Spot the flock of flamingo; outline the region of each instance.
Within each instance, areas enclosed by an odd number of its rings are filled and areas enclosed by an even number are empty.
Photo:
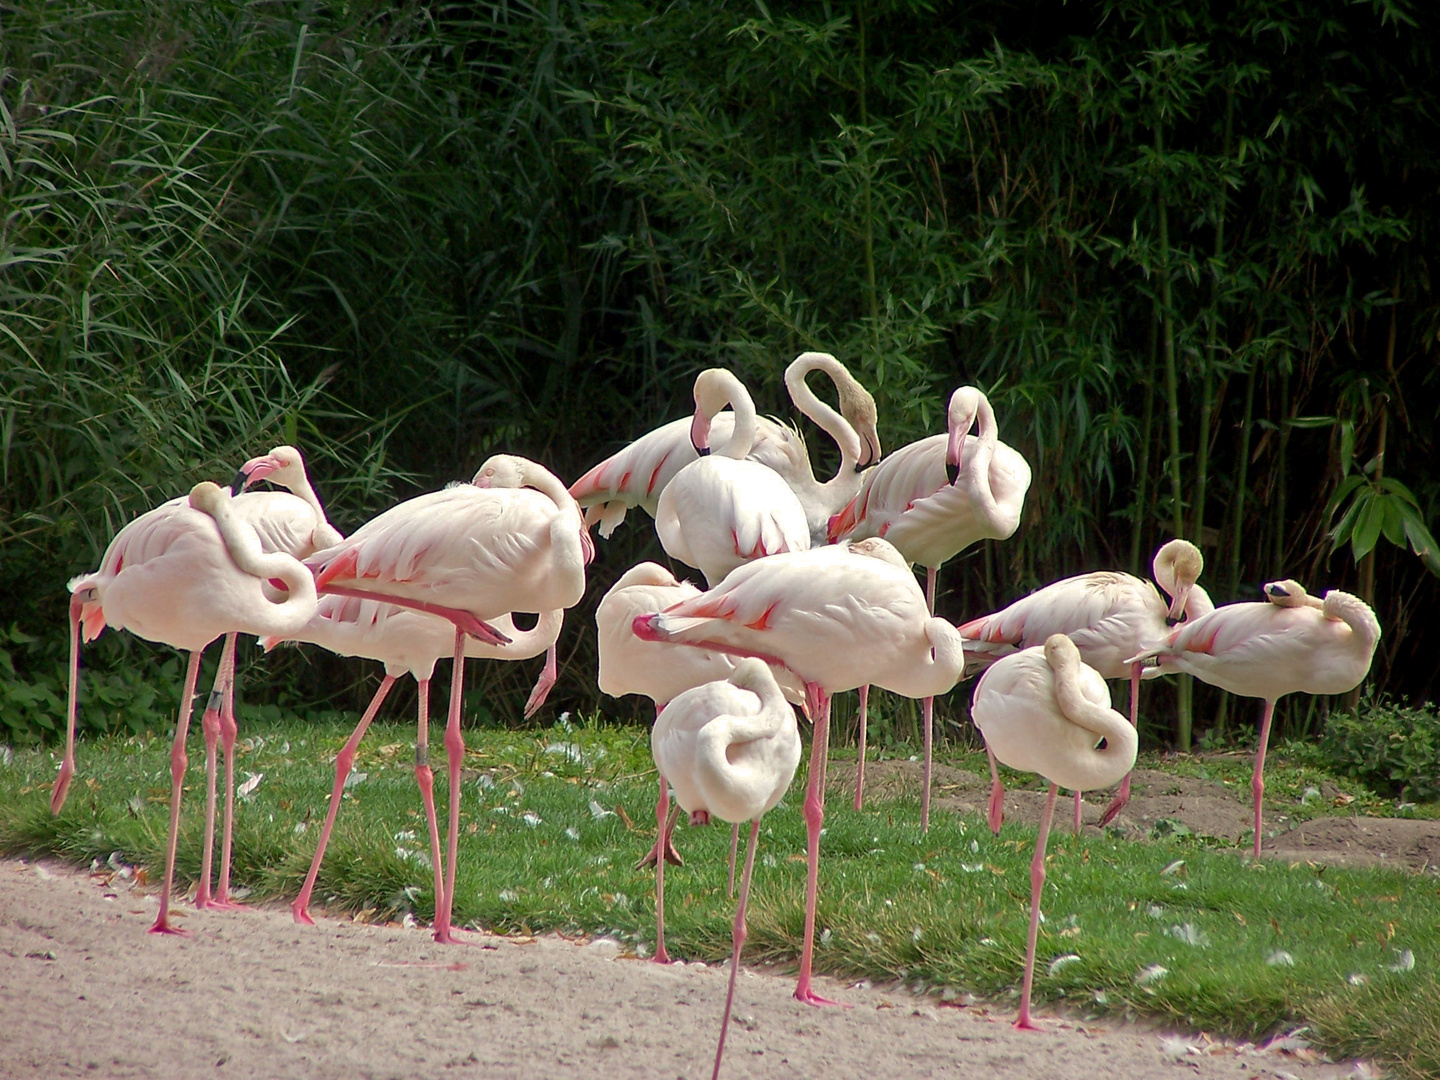
[[[1045,850],[1058,787],[1074,790],[1077,830],[1082,792],[1124,783],[1100,819],[1106,823],[1124,807],[1137,748],[1136,715],[1140,680],[1180,671],[1265,704],[1253,776],[1255,856],[1260,855],[1264,760],[1275,700],[1289,693],[1339,694],[1366,675],[1381,631],[1372,609],[1355,596],[1333,589],[1321,601],[1290,580],[1267,584],[1262,601],[1214,606],[1201,585],[1201,552],[1181,538],[1163,545],[1153,561],[1156,585],[1124,573],[1099,571],[1057,581],[993,614],[956,626],[934,614],[938,567],[980,539],[1007,539],[1018,527],[1032,472],[1022,455],[999,440],[996,415],[980,390],[963,386],[950,397],[946,430],[882,457],[874,397],[830,354],[804,352],[784,376],[793,403],[838,443],[841,466],[829,481],[817,481],[799,431],[759,416],[743,383],[726,369],[704,370],[694,382],[695,413],[647,433],[566,486],[543,466],[512,454],[490,457],[472,479],[393,506],[345,538],[328,521],[297,450],[286,445],[244,463],[229,489],[205,482],[131,521],[111,541],[99,569],[69,582],[71,657],[66,746],[51,804],[58,814],[73,775],[78,647],[109,625],[190,653],[171,758],[170,828],[156,933],[180,933],[168,919],[189,723],[202,650],[226,637],[215,685],[203,714],[208,794],[198,907],[229,908],[236,727],[232,704],[236,634],[257,634],[267,647],[294,640],[385,663],[385,677],[336,762],[335,785],[310,871],[292,909],[297,922],[310,923],[308,905],[357,747],[397,677],[408,672],[420,685],[415,770],[427,816],[435,881],[434,939],[450,943],[459,821],[463,659],[548,657],[525,712],[539,708],[556,679],[556,644],[565,611],[583,597],[593,524],[607,538],[636,504],[650,513],[666,553],[705,575],[705,592],[649,561],[627,570],[598,605],[599,689],[611,695],[638,693],[654,700],[653,755],[660,774],[655,848],[658,961],[664,962],[663,883],[677,813],[732,822],[731,881],[740,823],[751,822],[735,923],[731,977],[714,1069],[718,1077],[738,969],[760,816],[782,798],[801,760],[795,704],[814,726],[803,812],[807,828],[806,912],[796,999],[831,1005],[812,988],[812,959],[831,696],[855,688],[862,695],[856,808],[863,800],[866,698],[871,685],[925,702],[921,829],[928,828],[933,698],[981,670],[971,710],[991,758],[990,827],[998,832],[1003,814],[997,760],[1050,781],[1032,865],[1031,920],[1018,1027],[1033,1028],[1030,1004]],[[441,851],[428,750],[428,687],[437,659],[453,655],[445,745],[450,784],[447,850]],[[224,753],[225,791],[219,882],[211,893],[218,748]],[[839,411],[819,400],[805,381],[817,369],[836,385]],[[1107,678],[1130,682],[1130,719],[1111,708]],[[540,613],[532,630],[516,628],[513,612]],[[247,492],[260,479],[286,490]],[[927,569],[923,593],[911,567]]]

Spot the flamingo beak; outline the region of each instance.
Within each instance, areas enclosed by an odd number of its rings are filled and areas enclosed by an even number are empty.
[[[1176,592],[1171,601],[1168,618],[1172,621],[1177,622],[1181,620],[1185,613],[1185,609],[1190,591],[1190,585],[1177,585]]]
[[[873,432],[867,432],[862,435],[863,458],[857,461],[854,467],[856,474],[861,472],[877,463],[883,455],[878,440],[878,436]]]
[[[1271,597],[1288,597],[1290,594],[1285,590],[1283,586],[1277,583],[1270,583],[1265,586],[1264,590],[1267,595]]]
[[[947,445],[945,460],[945,471],[949,484],[953,486],[958,480],[962,459],[965,435],[964,429],[956,428],[951,431]]]
[[[241,493],[251,484],[268,476],[280,467],[280,463],[270,456],[262,456],[248,461],[240,467],[230,485],[232,495]]]
[[[702,457],[707,456],[710,452],[709,442],[710,420],[701,412],[697,410],[693,419],[690,431],[690,441],[697,454]]]

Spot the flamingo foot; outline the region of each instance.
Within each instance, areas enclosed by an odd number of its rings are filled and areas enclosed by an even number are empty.
[[[992,787],[988,805],[988,824],[992,834],[998,835],[1004,820],[1003,799],[1004,795],[1003,788],[997,781]]]
[[[58,815],[66,800],[74,769],[73,765],[68,760],[63,762],[52,788],[52,793],[50,805],[52,816]]]
[[[673,834],[666,837],[664,841],[664,853],[666,862],[672,865],[684,866],[683,860],[673,845]],[[646,867],[650,867],[656,864],[661,841],[658,839],[645,856],[635,864],[634,869],[638,870]]]
[[[308,911],[308,905],[304,904],[297,900],[292,906],[292,915],[294,922],[301,925],[314,926],[315,922]]]
[[[794,996],[796,1000],[809,1005],[820,1007],[832,1007],[851,1008],[851,1004],[834,1001],[823,997],[814,992],[807,984],[803,987],[797,986]]]
[[[668,952],[662,944],[657,950],[656,954],[652,959],[653,963],[668,965],[672,962]]]
[[[1035,1022],[1029,1016],[1023,1016],[1018,1018],[1012,1023],[1012,1027],[1018,1031],[1035,1031],[1037,1032],[1045,1030],[1041,1025]]]
[[[1102,828],[1110,823],[1115,818],[1128,802],[1128,797],[1121,795],[1117,795],[1107,807],[1100,817],[1098,824]]]
[[[161,915],[148,932],[154,934],[164,934],[185,937],[191,937],[191,931],[170,925],[167,916]]]
[[[461,938],[455,936],[456,931],[467,932],[459,928],[448,927],[444,928],[435,928],[432,935],[434,941],[441,944],[488,948],[494,949],[494,945],[484,941]]]
[[[247,911],[252,910],[251,906],[228,898],[223,898],[216,897],[210,901],[209,906],[212,910],[231,911]]]

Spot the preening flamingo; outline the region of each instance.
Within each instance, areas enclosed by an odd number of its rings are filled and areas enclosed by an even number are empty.
[[[465,749],[459,722],[463,683],[464,634],[468,633],[491,645],[507,644],[507,637],[485,622],[513,611],[547,611],[574,606],[584,593],[585,567],[594,552],[578,507],[556,476],[531,460],[509,455],[495,455],[483,464],[470,484],[460,484],[406,501],[373,519],[341,543],[308,559],[320,592],[398,604],[449,618],[455,625],[451,694],[445,741],[450,782],[449,833],[444,894],[436,908],[435,939],[454,942],[450,927],[459,823],[459,775]]]
[[[1352,690],[1368,673],[1382,629],[1372,609],[1359,597],[1337,590],[1328,590],[1323,601],[1308,594],[1296,581],[1286,580],[1265,585],[1267,601],[1230,604],[1174,628],[1163,643],[1132,658],[1136,663],[1153,659],[1157,666],[1145,668],[1144,678],[1183,671],[1239,696],[1262,698],[1265,702],[1252,779],[1254,806],[1254,857],[1259,858],[1262,838],[1263,769],[1275,702],[1289,693],[1338,694]]]
[[[926,598],[933,615],[938,569],[949,558],[982,539],[1006,540],[1016,530],[1032,474],[1023,456],[999,440],[995,414],[986,396],[975,387],[964,386],[952,393],[947,414],[947,434],[928,437],[897,450],[864,477],[859,492],[829,523],[828,536],[831,541],[879,536],[889,540],[907,561],[927,568]],[[924,758],[921,817],[922,831],[928,829],[933,727],[933,697],[922,701]],[[865,753],[865,696],[862,692],[856,807],[861,804]]]
[[[761,817],[781,800],[793,779],[802,751],[794,712],[767,665],[754,658],[741,660],[727,680],[710,682],[681,693],[660,712],[652,732],[652,755],[663,780],[672,784],[678,805],[690,814],[691,823],[706,823],[712,816],[731,823],[752,822],[736,917],[733,925],[731,971],[712,1077],[718,1078],[746,930],[745,916]],[[657,915],[664,898],[657,891]]]
[[[418,683],[418,716],[415,773],[424,804],[435,880],[435,902],[438,911],[444,892],[441,855],[433,793],[433,774],[428,761],[428,693],[436,660],[452,654],[455,633],[450,623],[438,617],[384,603],[344,596],[324,596],[319,600],[314,618],[289,637],[269,636],[261,641],[267,651],[284,640],[310,642],[342,656],[359,656],[384,662],[385,676],[353,732],[337,756],[334,786],[316,851],[300,894],[291,906],[295,922],[313,926],[308,905],[358,746],[396,679],[408,672]],[[508,646],[492,646],[470,638],[465,640],[465,657],[516,661],[530,658],[553,648],[563,624],[563,610],[544,611],[530,630],[517,629],[509,613],[493,620],[493,625],[510,639]],[[524,710],[527,718],[542,704],[556,678],[553,666],[548,661]]]
[[[1054,634],[1066,634],[1076,646],[1084,663],[1107,679],[1128,678],[1130,683],[1130,723],[1136,725],[1141,664],[1128,662],[1128,658],[1163,641],[1169,632],[1167,617],[1195,619],[1215,608],[1204,588],[1196,584],[1204,566],[1202,552],[1187,540],[1173,539],[1157,549],[1152,565],[1155,580],[1171,599],[1168,607],[1152,583],[1126,573],[1100,571],[1069,577],[1046,586],[999,611],[961,625],[958,630],[966,642],[967,672],[982,670],[1001,657],[1042,643]],[[997,832],[1003,817],[1001,783],[991,758],[992,790],[989,806],[990,829]],[[1103,827],[1129,802],[1130,778],[1127,774],[1118,793],[1099,819]],[[1075,829],[1080,830],[1081,792],[1075,791]]]
[[[795,429],[776,421],[760,417],[749,456],[781,474],[804,506],[812,541],[822,541],[829,517],[851,497],[859,487],[861,471],[880,459],[882,450],[877,430],[877,413],[873,397],[833,355],[809,351],[800,355],[786,369],[785,382],[795,407],[835,439],[841,454],[839,469],[829,481],[817,481],[803,439]],[[690,440],[690,419],[678,419],[644,435],[588,471],[569,490],[585,509],[587,525],[599,521],[601,536],[608,538],[631,506],[641,506],[653,517],[662,491],[683,467],[700,456]],[[805,376],[816,369],[830,376],[838,391],[839,413],[821,401],[809,388]],[[712,436],[720,444],[732,435],[735,416],[722,412],[713,419]]]
[[[662,642],[643,640],[632,632],[634,617],[665,609],[700,592],[692,583],[679,581],[667,570],[654,562],[643,562],[630,569],[613,585],[597,607],[598,687],[602,692],[616,698],[633,692],[651,698],[658,716],[666,704],[686,690],[729,677],[739,662],[728,654]],[[664,861],[684,865],[671,840],[675,819],[669,812],[669,793],[664,776],[659,779],[656,843],[636,867],[657,864],[657,962],[668,963],[663,924]],[[805,689],[790,671],[780,668],[773,671],[789,701],[802,703]],[[732,893],[734,860],[739,824],[732,830],[729,878]]]
[[[231,632],[262,634],[293,632],[313,616],[317,596],[311,575],[296,559],[281,553],[264,553],[257,532],[234,513],[228,491],[207,482],[196,485],[187,501],[173,500],[131,522],[110,544],[99,570],[70,581],[72,627],[78,620],[90,641],[107,625],[190,652],[171,755],[172,786],[165,876],[158,917],[151,932],[180,932],[167,922],[183,784],[188,762],[185,743],[201,657],[207,644]],[[265,582],[278,578],[288,591],[278,603],[267,596]],[[72,658],[71,693],[77,676]]]
[[[1045,854],[1058,786],[1081,791],[1113,785],[1133,768],[1138,745],[1137,730],[1110,706],[1110,692],[1099,672],[1084,663],[1074,643],[1063,634],[1053,634],[1041,645],[1001,658],[979,679],[972,701],[972,718],[995,757],[1010,767],[1039,773],[1051,782],[1031,865],[1031,910],[1020,1012],[1014,1026],[1018,1029],[1037,1029],[1029,1013],[1042,890],[1045,879]]]
[[[701,372],[694,384],[695,413],[690,427],[690,440],[702,456],[683,467],[659,494],[654,523],[663,547],[672,557],[701,570],[712,587],[741,563],[771,554],[808,550],[811,541],[803,506],[780,474],[757,462],[745,459],[754,445],[757,420],[753,402],[739,379],[727,370],[716,368]],[[726,404],[732,405],[734,421],[730,437],[711,451],[712,420]]]
[[[761,558],[739,567],[714,588],[657,613],[635,618],[634,633],[644,639],[678,642],[785,665],[805,682],[808,710],[814,724],[813,747],[804,809],[807,826],[807,887],[805,933],[796,998],[812,1004],[831,1004],[812,991],[811,972],[831,695],[871,683],[912,698],[942,693],[953,687],[964,667],[962,642],[954,626],[929,614],[924,597],[904,560],[886,541],[874,539]]]

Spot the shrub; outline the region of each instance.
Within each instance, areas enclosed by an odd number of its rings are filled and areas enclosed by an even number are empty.
[[[1332,714],[1318,747],[1337,773],[1358,779],[1380,793],[1411,801],[1432,801],[1440,797],[1440,720],[1431,708],[1408,708],[1386,700],[1365,699],[1358,711]]]

